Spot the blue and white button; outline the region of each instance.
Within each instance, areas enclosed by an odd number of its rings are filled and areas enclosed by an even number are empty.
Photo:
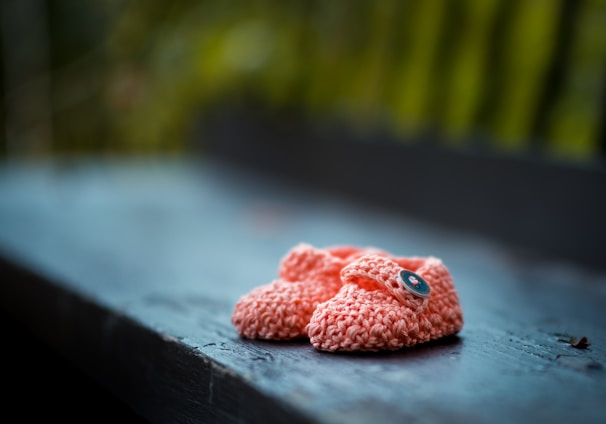
[[[418,275],[408,270],[401,270],[398,274],[398,279],[404,288],[411,293],[416,296],[424,298],[429,296],[431,290],[429,284],[422,278]]]

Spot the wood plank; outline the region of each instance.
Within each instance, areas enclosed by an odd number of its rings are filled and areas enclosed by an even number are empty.
[[[19,422],[38,422],[43,415],[45,422],[90,422],[93,415],[100,422],[148,423],[139,416],[124,402],[98,384],[63,355],[60,355],[46,343],[31,333],[21,322],[17,321],[0,309],[0,327],[3,337],[3,348],[0,352],[0,370],[4,390],[2,404],[2,412],[4,417],[18,417]],[[0,271],[3,278],[7,278],[6,269],[2,264]]]
[[[433,422],[571,422],[602,423],[606,417],[606,316],[606,274],[574,263],[527,255],[495,241],[373,208],[351,203],[209,160],[195,162],[178,159],[135,162],[82,161],[41,165],[7,164],[0,169],[0,239],[1,263],[0,306],[152,422],[254,422],[349,423],[422,421]],[[308,342],[264,342],[239,339],[229,319],[238,296],[274,278],[280,256],[300,240],[319,246],[345,243],[378,246],[400,255],[434,255],[442,258],[454,276],[465,314],[465,326],[458,336],[414,348],[384,354],[330,354],[315,351]],[[586,335],[592,344],[586,349],[573,348],[567,339]]]

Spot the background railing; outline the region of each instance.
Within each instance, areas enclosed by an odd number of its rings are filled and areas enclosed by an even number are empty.
[[[481,148],[505,154],[530,154],[569,162],[603,164],[606,147],[606,0],[438,0],[332,1],[270,0],[132,1],[22,0],[2,2],[1,149],[4,157],[28,157],[80,153],[161,153],[185,151],[200,119],[219,104],[262,104],[267,114],[290,108],[313,122],[340,122],[359,132],[387,131],[404,143],[430,139],[449,148]]]

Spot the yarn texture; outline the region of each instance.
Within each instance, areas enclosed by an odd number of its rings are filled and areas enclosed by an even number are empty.
[[[368,255],[360,258],[342,269],[341,275],[344,285],[334,297],[318,305],[311,317],[308,327],[308,335],[313,346],[320,351],[366,351],[395,350],[458,333],[463,327],[463,315],[458,296],[451,275],[440,259],[434,257],[420,258],[388,258],[375,255]],[[397,280],[397,273],[403,269],[413,271],[424,279],[431,287],[431,295],[426,298],[418,297],[404,289]]]
[[[278,271],[278,278],[267,284],[257,287],[239,299],[232,314],[232,323],[241,336],[252,339],[287,340],[307,337],[307,325],[317,305],[333,297],[343,285],[340,275],[342,268],[357,258],[370,253],[381,255],[386,253],[373,247],[361,248],[347,245],[330,247],[321,249],[306,243],[300,243],[294,247],[281,259]]]
[[[441,260],[435,257],[396,257],[375,247],[335,246],[321,249],[305,243],[299,243],[281,259],[278,269],[278,278],[265,285],[256,287],[237,301],[232,314],[232,322],[240,336],[251,339],[282,340],[308,338],[314,348],[320,351],[337,352],[395,350],[458,333],[463,327],[463,313],[451,274]],[[429,296],[424,297],[406,288],[398,276],[401,271],[411,272],[422,279],[430,288]]]

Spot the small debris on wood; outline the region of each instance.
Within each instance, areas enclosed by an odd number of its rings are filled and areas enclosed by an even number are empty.
[[[562,336],[557,340],[568,344],[569,344],[573,347],[580,349],[584,349],[588,348],[591,344],[587,338],[588,337],[584,336],[579,339],[569,335],[556,333],[555,335],[560,336]]]
[[[587,337],[584,336],[579,339],[578,340],[573,337],[570,338],[570,342],[571,346],[580,349],[585,349],[590,346],[591,343],[588,341]]]

